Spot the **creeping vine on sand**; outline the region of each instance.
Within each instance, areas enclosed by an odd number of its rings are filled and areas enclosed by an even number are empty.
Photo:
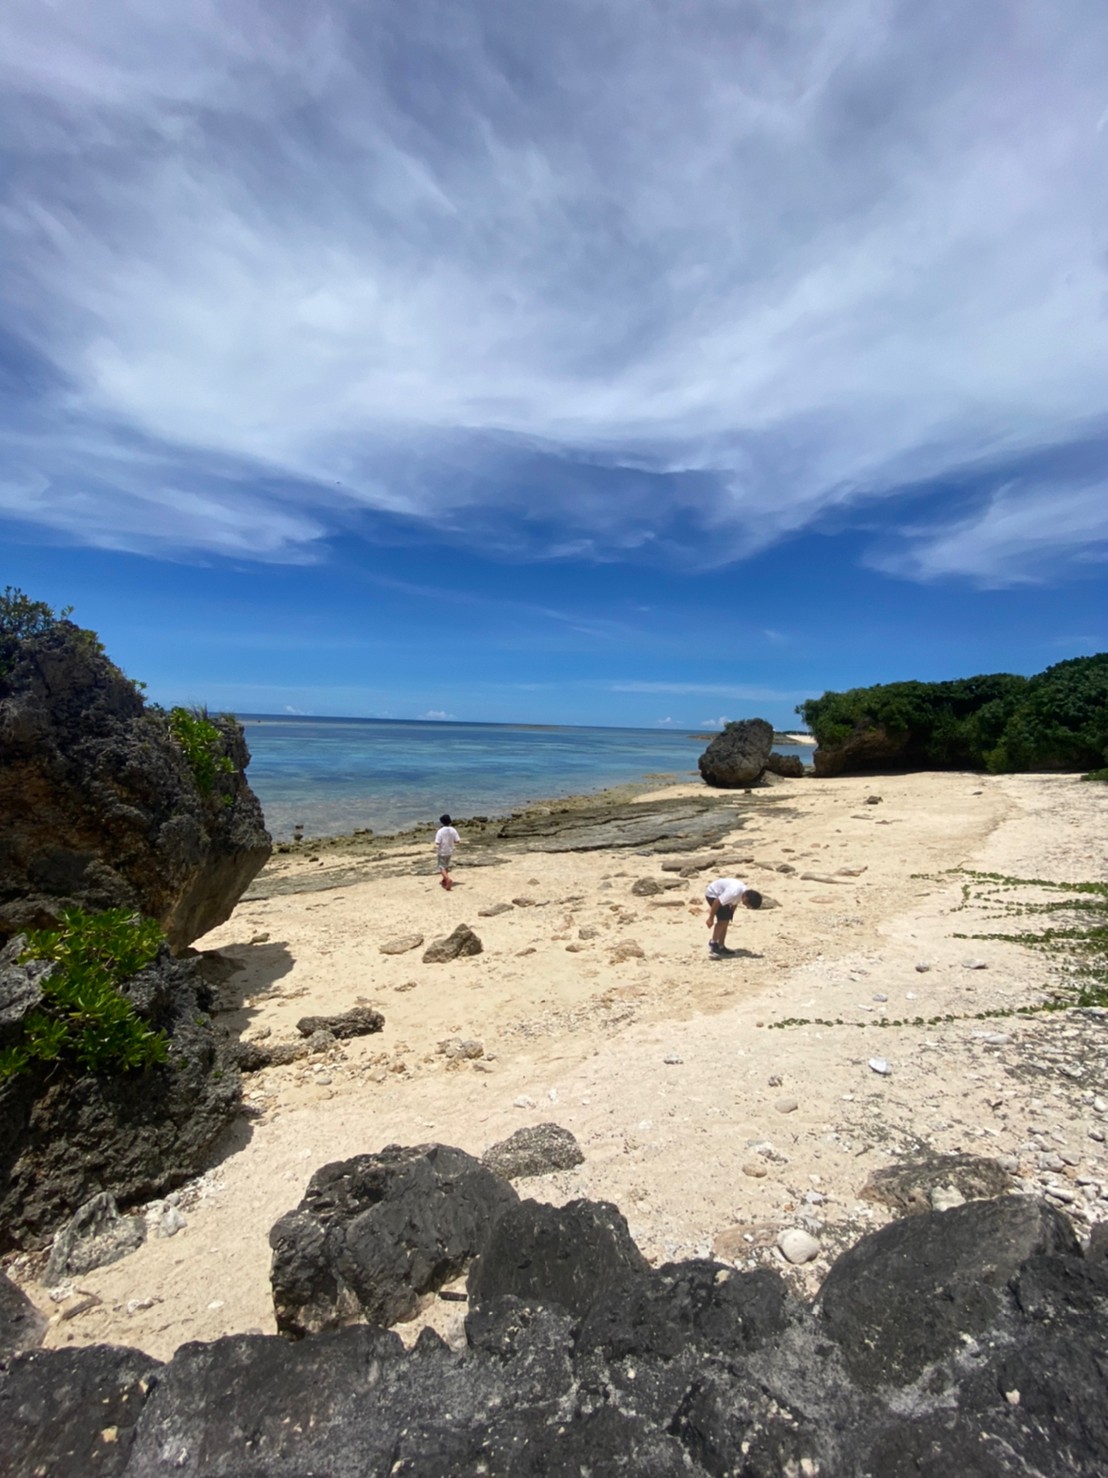
[[[954,1013],[925,1017],[848,1021],[841,1018],[786,1018],[768,1025],[778,1028],[804,1025],[874,1027],[934,1026],[964,1020],[980,1020],[1033,1015],[1087,1007],[1108,1007],[1108,884],[1101,882],[1062,882],[1014,877],[958,867],[943,875],[962,878],[960,910],[975,904],[989,908],[993,919],[1040,918],[1052,920],[1044,928],[1002,931],[956,932],[953,937],[968,940],[995,940],[1049,952],[1054,961],[1058,978],[1046,1000],[1019,1006],[993,1008],[971,1013]],[[1061,896],[1045,899],[1026,896],[1026,890],[1047,891]],[[927,875],[916,875],[931,881],[939,880]]]

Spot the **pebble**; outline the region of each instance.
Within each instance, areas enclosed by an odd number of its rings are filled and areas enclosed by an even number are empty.
[[[522,1094],[513,1099],[513,1106],[523,1109],[530,1109],[535,1107],[535,1101],[527,1095]]]
[[[887,1002],[889,998],[887,994],[881,993],[875,993],[872,998],[874,1002],[883,1003]]]
[[[775,1107],[778,1112],[784,1114],[788,1114],[797,1111],[799,1106],[797,1100],[790,1098],[784,1098],[777,1101]]]
[[[809,1233],[799,1228],[790,1228],[781,1232],[777,1239],[777,1245],[783,1255],[790,1263],[797,1265],[809,1262],[819,1255],[820,1247],[818,1240]]]
[[[1045,1193],[1052,1198],[1068,1205],[1073,1203],[1076,1199],[1075,1192],[1068,1188],[1053,1184],[1044,1187]]]
[[[933,1211],[944,1211],[965,1204],[965,1198],[954,1185],[934,1187],[930,1194],[930,1203]]]
[[[889,1075],[892,1070],[890,1064],[883,1058],[873,1058],[869,1060],[868,1065],[874,1072],[880,1075]]]
[[[916,962],[915,970],[920,973],[925,973],[931,970],[932,967],[930,962]]]
[[[767,1174],[767,1170],[764,1164],[752,1161],[745,1163],[742,1167],[742,1172],[746,1175],[753,1178],[764,1178]]]
[[[665,1055],[663,1060],[666,1065],[679,1065],[683,1064],[683,1059],[679,1053],[671,1052]]]
[[[980,970],[988,968],[987,962],[974,958],[962,960],[963,968],[971,970]]]
[[[1096,1142],[1103,1143],[1105,1140],[1105,1131],[1095,1127],[1088,1130],[1088,1137]]]

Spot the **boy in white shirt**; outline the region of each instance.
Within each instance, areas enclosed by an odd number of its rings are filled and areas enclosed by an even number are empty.
[[[737,904],[753,909],[761,908],[762,895],[739,880],[731,878],[719,878],[710,883],[705,891],[705,898],[708,905],[707,927],[713,930],[708,947],[710,958],[721,958],[731,953],[725,947],[726,934]]]
[[[459,834],[452,824],[450,814],[443,814],[440,818],[440,827],[435,836],[438,869],[440,873],[441,886],[448,891],[453,887],[450,872],[453,850],[460,841]]]

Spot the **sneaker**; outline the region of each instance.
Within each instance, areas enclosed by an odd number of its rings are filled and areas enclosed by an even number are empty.
[[[710,941],[708,947],[710,957],[717,958],[721,958],[725,952],[722,946],[714,941]]]
[[[452,880],[448,875],[444,879],[444,886],[447,891],[451,890],[453,885]]]

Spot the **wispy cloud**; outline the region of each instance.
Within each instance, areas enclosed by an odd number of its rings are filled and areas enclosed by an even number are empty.
[[[981,461],[1058,447],[1108,413],[1102,136],[1108,19],[1100,0],[938,7],[874,0],[662,4],[403,3],[258,6],[241,0],[44,9],[39,0],[9,0],[0,23],[0,123],[8,154],[0,236],[7,271],[0,292],[0,513],[85,543],[161,554],[188,551],[287,561],[321,558],[325,539],[367,510],[401,516],[511,556],[719,563],[765,546],[838,510],[868,508]],[[882,564],[901,576],[1006,584],[1040,576],[1036,530],[1047,530],[1054,566],[1102,546],[1107,534],[1094,492],[1072,491],[1060,520],[1051,483],[1009,490],[998,481],[983,512],[950,514],[944,531],[913,525],[905,549]]]

